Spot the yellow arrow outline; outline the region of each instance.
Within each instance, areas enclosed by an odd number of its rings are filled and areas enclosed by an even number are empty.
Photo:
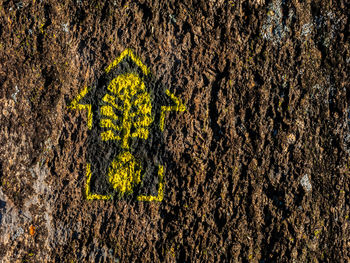
[[[164,167],[163,165],[159,165],[158,168],[158,177],[159,181],[158,192],[157,196],[155,196],[149,195],[151,196],[142,195],[138,196],[137,199],[139,201],[147,201],[151,202],[152,201],[156,201],[160,202],[163,200],[164,196],[164,184],[163,180],[164,176]]]
[[[118,64],[127,56],[128,56],[133,60],[136,65],[140,67],[144,74],[147,75],[151,72],[150,71],[147,67],[147,66],[143,64],[140,58],[133,53],[131,49],[127,48],[129,49],[125,49],[118,58],[113,61],[106,69],[106,73],[108,73],[113,69],[111,68],[117,67]]]
[[[89,163],[87,163],[86,170],[87,179],[86,184],[86,188],[85,186],[86,192],[86,198],[89,200],[109,200],[111,197],[111,195],[106,195],[92,194],[90,191],[91,172],[91,164]]]
[[[120,62],[127,56],[131,58],[137,66],[139,66],[144,74],[147,75],[151,72],[146,65],[143,64],[140,58],[133,53],[131,49],[127,49],[122,52],[120,56],[116,59],[105,69],[106,73],[109,73],[113,68],[117,67]],[[68,108],[72,109],[83,110],[87,110],[87,116],[88,120],[87,125],[89,129],[92,129],[92,121],[93,116],[91,106],[91,104],[79,104],[80,100],[86,96],[89,91],[88,87],[86,85],[82,90],[77,96],[71,103]],[[186,110],[186,106],[172,93],[167,89],[165,94],[170,97],[175,104],[176,105],[170,106],[161,106],[161,111],[159,127],[162,132],[164,130],[165,116],[166,111],[177,111],[182,112]],[[159,164],[158,169],[158,175],[159,181],[158,192],[157,196],[151,196],[141,195],[137,197],[137,201],[156,201],[161,202],[164,197],[164,166]],[[85,190],[86,198],[89,200],[107,200],[111,199],[111,195],[106,195],[92,194],[90,190],[91,176],[91,164],[87,162],[86,170],[86,174],[87,178]]]
[[[172,93],[167,89],[166,91],[166,95],[168,95],[172,100],[175,104],[174,106],[161,106],[161,110],[160,121],[159,126],[161,131],[165,130],[164,129],[165,117],[165,113],[168,111],[177,111],[182,112],[186,110],[186,106],[182,103],[180,99],[178,98]]]
[[[86,96],[88,92],[89,91],[87,86],[86,85],[83,89],[71,103],[71,104],[67,107],[71,109],[84,110],[86,109],[87,111],[88,122],[87,125],[89,129],[92,129],[92,120],[93,116],[92,113],[91,104],[79,104],[80,100]]]

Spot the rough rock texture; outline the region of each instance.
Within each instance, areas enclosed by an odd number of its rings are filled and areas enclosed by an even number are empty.
[[[349,196],[350,112],[349,69],[350,55],[349,40],[348,1],[249,0],[245,1],[204,0],[200,1],[57,1],[25,0],[0,2],[0,262],[125,262],[143,261],[190,262],[350,262]],[[87,118],[85,112],[69,110],[67,106],[85,85],[92,86],[101,77],[106,67],[127,48],[131,48],[149,68],[155,78],[185,103],[187,109],[184,113],[168,113],[163,139],[167,149],[164,198],[162,202],[141,202],[133,200],[95,201],[85,199],[85,165],[87,133]]]

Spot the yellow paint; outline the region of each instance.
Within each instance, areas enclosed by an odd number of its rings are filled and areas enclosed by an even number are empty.
[[[162,132],[164,129],[165,116],[165,112],[170,111],[177,111],[182,112],[186,110],[186,108],[184,104],[172,93],[168,90],[166,90],[166,94],[172,99],[175,104],[174,106],[161,106],[160,125],[159,123],[160,129]]]
[[[159,165],[158,168],[158,176],[159,182],[158,191],[158,195],[156,196],[149,196],[141,195],[137,197],[137,200],[140,201],[156,201],[160,202],[163,200],[164,196],[164,185],[163,181],[164,173],[164,169],[163,165]]]
[[[86,172],[87,180],[85,190],[86,188],[86,198],[89,200],[108,200],[112,197],[110,195],[106,195],[92,194],[90,190],[91,172],[91,165],[92,164],[88,163],[86,168]]]
[[[111,118],[114,120],[118,120],[118,118],[116,114],[114,112],[112,106],[108,106],[108,105],[106,106],[102,106],[100,112],[101,110],[101,114]]]
[[[92,129],[92,115],[91,104],[79,104],[80,100],[86,96],[88,92],[88,89],[86,85],[84,88],[71,103],[69,107],[71,109],[83,110],[87,110],[88,116],[88,122],[87,124],[89,129]]]
[[[106,94],[103,98],[102,100],[107,103],[111,104],[115,109],[116,107],[116,109],[121,111],[123,108],[119,106],[115,103],[116,99],[115,97],[109,94]]]
[[[43,33],[44,33],[43,26],[44,28],[44,23],[42,23],[39,27],[40,32]]]
[[[107,90],[113,93],[113,95],[107,94],[103,97],[103,101],[109,104],[101,107],[101,115],[112,119],[101,119],[100,126],[104,128],[109,128],[110,130],[101,133],[101,137],[103,141],[112,140],[122,140],[122,149],[129,149],[129,139],[132,138],[138,137],[142,139],[147,139],[149,134],[148,128],[153,121],[151,113],[152,108],[150,96],[146,89],[144,82],[140,79],[138,75],[131,73],[126,73],[128,74],[120,75],[111,81],[107,88]],[[121,122],[121,126],[116,125],[112,120]],[[113,108],[115,108],[117,112],[120,112],[121,117],[117,116]],[[115,131],[120,131],[120,136],[114,134]],[[116,101],[117,101],[123,105],[121,107]],[[131,132],[132,128],[134,128],[135,132]]]
[[[131,137],[138,137],[142,139],[146,139],[145,140],[148,138],[149,132],[148,130],[143,128],[139,128],[137,131],[131,134]]]
[[[104,128],[108,128],[116,130],[120,130],[120,127],[116,126],[113,122],[112,120],[108,119],[102,119],[100,122],[100,126]]]
[[[318,230],[314,231],[314,233],[315,237],[319,237],[317,236],[323,231],[321,230]]]
[[[279,103],[278,107],[280,108],[284,100],[282,97],[279,101]]]
[[[109,131],[105,131],[101,133],[101,137],[102,141],[116,140],[120,140],[121,138],[113,133],[112,130],[107,130]]]
[[[137,118],[135,122],[134,121],[133,126],[136,128],[141,127],[145,126],[143,127],[148,127],[153,121],[152,117],[145,115],[147,116],[142,116]],[[143,112],[141,111],[140,111],[141,113]]]
[[[113,188],[119,191],[123,195],[132,193],[133,191],[132,189],[134,185],[141,183],[141,166],[137,162],[130,152],[126,152],[121,153],[111,164],[111,168],[110,166],[108,174],[109,181]]]
[[[112,69],[113,68],[117,67],[118,64],[127,56],[131,58],[137,66],[139,66],[145,75],[148,75],[150,72],[150,70],[144,65],[140,59],[140,58],[135,55],[134,54],[131,49],[127,49],[123,51],[120,56],[111,63],[106,69],[106,73],[109,73]]]

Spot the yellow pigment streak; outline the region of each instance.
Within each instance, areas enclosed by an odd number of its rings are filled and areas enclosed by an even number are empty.
[[[148,127],[153,121],[153,119],[151,117],[147,116],[141,116],[143,117],[139,117],[138,116],[137,121],[134,122],[133,125],[135,128],[143,126]]]
[[[164,173],[164,169],[163,165],[159,165],[158,170],[159,185],[158,188],[158,195],[156,196],[149,196],[141,195],[137,197],[137,200],[140,201],[156,201],[160,202],[163,200],[164,196],[164,185],[163,181]]]
[[[86,198],[89,200],[107,200],[111,198],[111,196],[110,195],[106,195],[92,194],[90,191],[91,172],[91,165],[92,164],[88,163],[86,169],[87,182],[86,183]]]
[[[114,112],[112,106],[102,106],[101,109],[101,114],[111,118],[115,120],[118,120],[118,118],[116,114]]]
[[[115,135],[111,130],[106,131],[101,133],[101,138],[103,141],[114,140],[118,140],[122,139],[120,137]]]
[[[184,104],[172,93],[168,90],[166,90],[166,95],[168,95],[172,100],[175,104],[174,106],[161,106],[160,124],[159,124],[161,132],[162,131],[164,130],[165,115],[165,112],[170,111],[177,111],[182,112],[186,110],[186,108]]]
[[[88,89],[86,85],[84,88],[71,103],[69,107],[67,108],[80,110],[84,110],[86,109],[88,113],[88,120],[87,125],[89,129],[92,129],[92,117],[93,117],[91,108],[91,104],[79,104],[79,101],[84,97],[85,97],[88,92]]]
[[[138,137],[143,139],[147,139],[149,134],[149,131],[147,129],[143,128],[140,128],[136,130],[137,131],[133,133],[132,132],[131,137]]]
[[[108,119],[101,119],[100,124],[101,127],[105,128],[109,128],[119,131],[120,129],[120,127],[116,126],[113,122],[112,120]]]
[[[116,107],[116,109],[121,111],[122,109],[122,108],[118,106],[115,102],[116,98],[115,97],[108,94],[106,94],[103,98],[102,100],[107,103],[111,104],[115,109]]]
[[[127,56],[129,56],[137,66],[139,66],[145,75],[148,75],[150,72],[150,70],[144,65],[140,59],[140,58],[135,55],[134,54],[131,49],[127,49],[123,51],[120,56],[111,63],[106,69],[106,73],[108,73],[110,72],[112,68],[117,67],[118,64]]]

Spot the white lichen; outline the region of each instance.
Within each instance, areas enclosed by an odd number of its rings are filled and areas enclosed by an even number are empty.
[[[67,33],[69,32],[69,30],[68,25],[69,27],[68,23],[64,23],[66,24],[62,24],[62,30]]]
[[[306,39],[310,39],[309,38],[313,30],[313,24],[311,23],[307,23],[303,25],[302,28],[301,36]]]
[[[309,178],[308,174],[306,174],[301,178],[300,182],[305,191],[308,192],[312,190],[312,186],[310,181]]]
[[[17,98],[16,97],[19,91],[17,84],[15,87],[16,90],[15,93],[14,92],[11,96],[15,102],[17,102]]]
[[[290,30],[283,22],[282,4],[282,0],[277,0],[269,4],[268,9],[267,16],[265,22],[262,27],[261,32],[263,38],[268,40],[272,42],[273,44],[277,44],[281,42],[282,40]],[[290,11],[290,15],[292,15],[291,13]]]

